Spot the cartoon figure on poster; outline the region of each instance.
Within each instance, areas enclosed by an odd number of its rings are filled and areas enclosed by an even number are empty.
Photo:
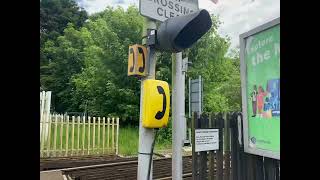
[[[268,86],[268,90],[270,93],[270,108],[272,115],[272,117],[276,116],[280,116],[280,80],[278,79],[271,79],[273,80],[269,80],[268,83],[267,88]]]
[[[280,80],[278,79],[270,79],[272,80],[268,80],[266,90],[260,85],[257,91],[257,85],[253,85],[253,90],[250,97],[252,104],[252,117],[266,118],[270,118],[278,116],[280,116]]]
[[[258,94],[257,90],[257,86],[255,85],[254,85],[253,89],[253,93],[252,91],[250,98],[251,96],[252,106],[253,113],[252,117],[255,117],[256,116],[257,104],[257,92]]]

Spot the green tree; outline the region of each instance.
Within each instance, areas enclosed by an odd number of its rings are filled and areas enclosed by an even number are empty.
[[[192,78],[197,78],[200,74],[204,80],[204,111],[211,112],[218,112],[239,111],[240,109],[241,96],[240,81],[240,76],[239,57],[237,51],[233,50],[232,57],[226,55],[230,46],[230,38],[223,38],[216,32],[221,23],[216,16],[212,16],[212,27],[208,33],[203,37],[190,49],[186,51],[190,61],[193,63],[188,72],[188,76]]]
[[[70,82],[70,80],[73,75],[81,72],[83,65],[83,50],[85,46],[85,42],[81,36],[82,34],[74,28],[72,24],[68,24],[70,25],[64,30],[64,36],[59,36],[55,42],[50,40],[48,40],[45,44],[43,51],[46,57],[50,62],[47,66],[42,66],[40,69],[40,79],[41,83],[47,90],[51,90],[53,94],[52,99],[53,105],[56,109],[55,110],[59,112],[62,112],[74,109],[75,106],[72,106],[72,95],[74,88]]]
[[[40,3],[40,42],[42,43],[49,39],[52,40],[56,38],[60,35],[62,35],[63,31],[66,27],[68,23],[73,23],[77,28],[82,26],[86,19],[88,18],[87,13],[84,9],[80,8],[74,0],[41,0]]]
[[[69,84],[70,77],[74,74],[80,72],[81,66],[80,61],[81,57],[78,44],[76,44],[77,39],[76,35],[72,37],[72,30],[82,27],[85,21],[88,17],[87,12],[78,6],[74,0],[42,0],[40,3],[40,85],[43,90],[50,90],[53,94],[53,101],[54,107],[56,107],[58,111],[62,111],[70,105],[68,98],[70,98],[70,92],[72,88]],[[66,28],[66,35],[63,37],[59,37],[64,34]],[[70,42],[73,47],[69,46]],[[69,27],[66,26],[70,23]]]
[[[131,124],[138,124],[139,115],[140,83],[138,79],[127,76],[128,46],[134,44],[141,44],[141,39],[143,24],[143,19],[136,7],[131,6],[126,11],[120,7],[116,8],[107,7],[104,11],[91,15],[87,21],[79,28],[75,25],[71,23],[64,29],[63,34],[59,36],[54,40],[47,40],[44,44],[43,53],[46,59],[50,61],[49,65],[41,68],[42,72],[41,81],[44,86],[53,91],[53,94],[56,111],[64,112],[69,111],[87,111],[92,115],[101,116],[112,115],[116,115],[122,118],[122,124],[126,123]],[[184,52],[193,63],[188,72],[188,77],[196,77],[201,74],[205,81],[204,93],[205,95],[204,106],[206,111],[222,112],[227,111],[235,111],[240,109],[240,82],[239,59],[238,52],[234,50],[232,55],[226,55],[230,45],[230,39],[221,37],[217,32],[220,23],[217,17],[212,16],[213,26],[210,31],[198,42],[190,49]],[[157,53],[156,79],[164,80],[171,83],[171,53]]]
[[[123,120],[128,119],[137,123],[138,121],[140,88],[138,79],[127,77],[127,69],[128,47],[133,44],[141,42],[142,24],[143,20],[139,13],[138,9],[134,7],[129,7],[126,12],[121,8],[114,9],[108,6],[105,11],[92,15],[86,25],[79,31],[89,33],[86,39],[87,45],[83,50],[84,58],[84,67],[81,73],[74,75],[71,82],[75,87],[75,92],[73,96],[74,105],[80,102],[79,108],[83,110],[87,109],[91,114],[100,115],[114,115],[121,116]]]

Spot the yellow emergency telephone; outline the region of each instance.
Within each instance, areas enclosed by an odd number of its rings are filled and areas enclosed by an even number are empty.
[[[129,46],[128,63],[128,76],[138,76],[136,77],[142,76],[146,76],[146,70],[147,52],[147,48],[144,46],[138,44],[134,44],[136,45]]]
[[[167,82],[158,80],[148,79],[143,82],[143,87],[142,116],[142,123],[143,127],[148,128],[157,128],[166,127],[168,123],[170,106],[170,95],[169,86]]]

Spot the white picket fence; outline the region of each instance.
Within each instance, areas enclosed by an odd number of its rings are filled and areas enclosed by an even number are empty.
[[[44,129],[47,125],[48,129],[48,137],[45,136],[46,131],[41,131],[40,150],[40,157],[62,157],[73,156],[90,155],[113,154],[118,154],[119,118],[92,117],[78,116],[67,116],[59,114],[49,114],[48,120],[42,119],[39,125]]]

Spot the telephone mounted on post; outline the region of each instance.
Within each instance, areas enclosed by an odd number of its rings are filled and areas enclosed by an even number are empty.
[[[139,77],[146,76],[146,70],[147,52],[147,48],[141,45],[137,44],[131,46],[129,46],[128,65],[128,76],[132,76]]]

